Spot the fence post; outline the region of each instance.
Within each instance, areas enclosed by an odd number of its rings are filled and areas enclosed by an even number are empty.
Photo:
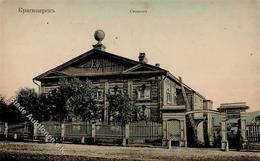
[[[15,133],[13,137],[14,140],[17,140],[17,133]]]
[[[85,136],[82,136],[81,141],[82,144],[85,144]]]
[[[61,140],[62,142],[65,138],[65,123],[63,121],[61,124]]]
[[[125,145],[128,144],[129,134],[129,124],[127,124],[129,123],[125,124],[124,129],[123,144],[123,146],[127,146]]]
[[[92,143],[95,143],[96,131],[96,122],[92,122],[91,127],[92,127],[91,130],[91,135]]]
[[[36,128],[35,124],[33,124],[33,140],[36,140],[37,138],[37,126]]]
[[[49,139],[48,138],[45,134],[44,138],[44,142],[47,143]]]
[[[169,137],[168,142],[168,149],[172,149],[172,142],[171,144],[172,141]]]
[[[81,143],[84,144],[85,144],[85,136],[82,136],[81,139]],[[87,129],[87,124],[86,123],[83,124],[85,129],[86,127]],[[81,127],[80,126],[80,128],[81,128]]]
[[[6,121],[4,124],[4,135],[6,139],[8,136],[8,123]]]

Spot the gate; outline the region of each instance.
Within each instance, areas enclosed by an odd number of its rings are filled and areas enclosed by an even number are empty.
[[[256,124],[251,124],[247,125],[247,135],[248,145],[248,149],[253,150],[260,150],[260,124],[258,124],[254,123]]]
[[[251,125],[247,125],[247,138],[248,142],[252,143],[259,142],[260,142],[260,124],[249,124]]]

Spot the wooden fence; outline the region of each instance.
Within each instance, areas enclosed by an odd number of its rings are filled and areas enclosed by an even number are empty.
[[[58,122],[42,122],[41,124],[45,130],[50,134],[48,135],[52,135],[54,137],[60,137],[61,135],[61,124]],[[35,128],[34,126],[35,131],[34,129],[34,133],[33,136],[39,138],[44,138],[45,136],[43,132],[41,132],[41,129],[43,128],[38,127],[40,128]]]
[[[31,124],[28,122],[23,122],[25,123],[13,124],[8,125],[8,135],[10,135],[14,136],[14,138],[18,137],[18,135],[17,137],[18,133],[20,138],[28,138],[32,136],[31,133],[32,135],[32,124]]]
[[[130,124],[129,129],[129,139],[132,140],[158,140],[163,138],[163,132],[162,125],[161,123],[153,122],[150,122],[146,123],[134,123]]]
[[[28,122],[17,124],[9,124],[0,122],[0,134],[2,134],[2,138],[8,139],[12,138],[13,139],[24,139],[45,140],[46,142],[46,137],[43,132],[43,128],[50,135],[56,138],[60,138],[60,140],[80,140],[84,143],[84,139],[97,140],[106,140],[104,141],[113,140],[126,140],[126,144],[130,139],[130,142],[135,142],[135,140],[146,142],[144,140],[161,140],[163,135],[162,124],[153,122],[145,123],[136,123],[128,124],[124,126],[117,124],[111,124],[111,125],[100,123],[95,123],[91,124],[83,122],[75,123],[45,122],[40,123],[40,126],[36,127],[36,126]]]
[[[92,126],[91,124],[83,122],[78,122],[80,123],[65,123],[65,130],[64,137],[65,141],[67,139],[75,139],[84,137],[89,138],[91,138]]]
[[[73,123],[47,122],[42,122],[41,124],[48,133],[54,137],[59,138],[62,140],[82,140],[82,138],[87,138],[91,140],[107,140],[111,139],[118,140],[127,139],[129,143],[141,142],[150,141],[162,140],[163,136],[163,129],[161,123],[153,122],[149,122],[147,123],[143,122],[133,123],[122,126],[117,124],[113,124],[109,125],[101,123],[96,123],[92,124],[84,122]],[[45,135],[38,128],[34,127],[31,123],[27,122],[16,124],[11,124],[0,122],[0,138],[5,139],[29,139],[44,140]],[[246,126],[247,130],[247,139],[249,143],[260,143],[260,124],[250,124]]]
[[[96,124],[95,129],[96,127],[95,132],[96,130],[95,138],[98,139],[105,139],[109,138],[114,139],[122,139],[125,135],[125,126],[123,126],[116,124],[112,125],[102,124]]]

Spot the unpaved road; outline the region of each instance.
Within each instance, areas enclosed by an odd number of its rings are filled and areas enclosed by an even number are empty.
[[[218,149],[207,149],[185,148],[174,148],[170,150],[161,148],[144,148],[130,147],[108,146],[83,145],[69,144],[63,144],[65,151],[64,155],[56,148],[55,144],[26,143],[20,142],[0,142],[0,161],[15,161],[19,160],[28,161],[71,161],[91,160],[95,161],[116,160],[136,160],[171,161],[208,161],[206,160],[215,161],[260,161],[260,153],[254,152],[241,152],[235,151],[223,152]]]

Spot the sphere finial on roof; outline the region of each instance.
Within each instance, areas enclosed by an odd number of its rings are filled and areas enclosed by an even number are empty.
[[[94,49],[103,50],[104,51],[106,47],[100,42],[105,38],[105,34],[103,30],[96,30],[94,34],[95,41],[96,40],[99,42],[97,44],[93,45]]]
[[[100,42],[105,38],[105,34],[103,30],[96,30],[94,35],[95,41],[96,39],[99,43]]]

